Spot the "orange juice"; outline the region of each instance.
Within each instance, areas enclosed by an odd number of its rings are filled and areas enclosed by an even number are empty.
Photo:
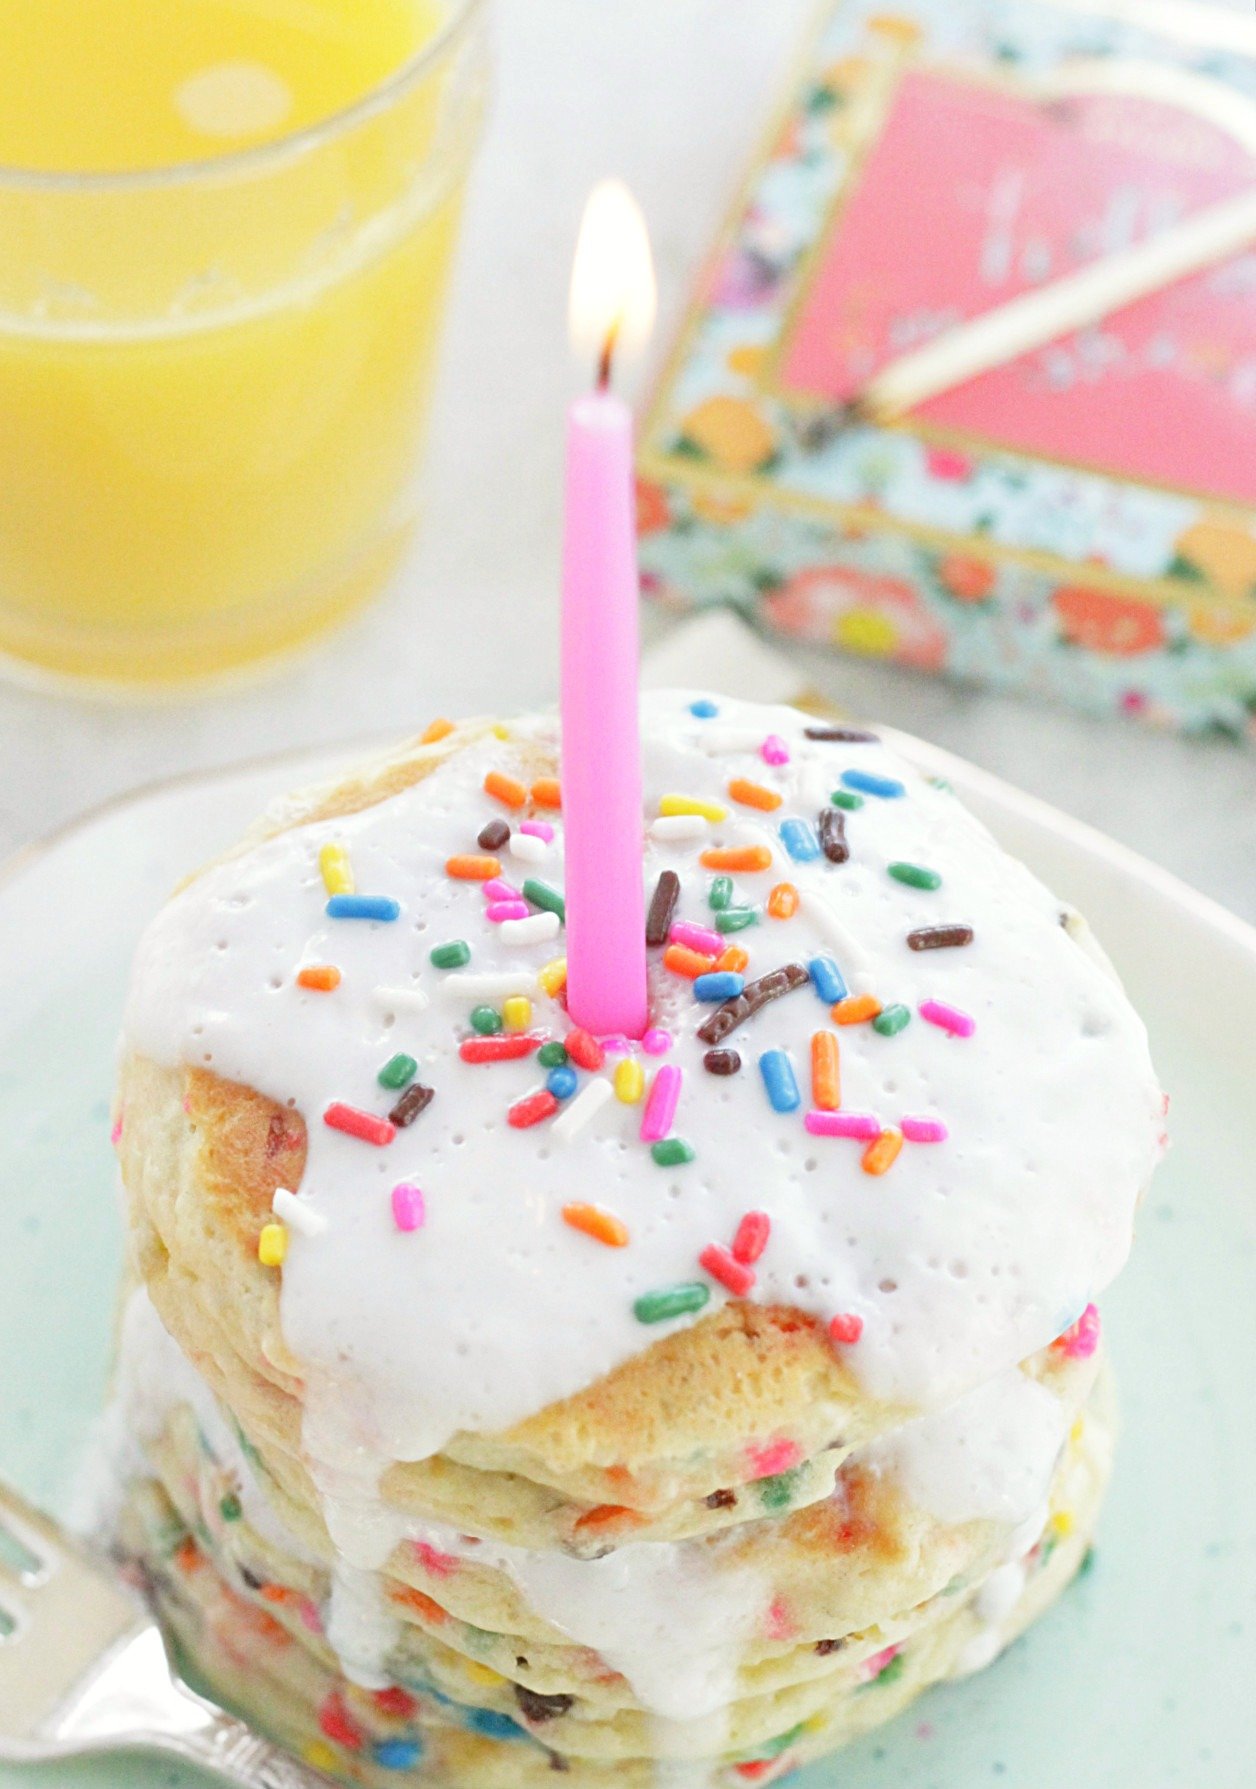
[[[0,0],[0,616],[0,652],[54,671],[139,682],[211,674],[303,639],[372,593],[394,561],[410,521],[412,477],[467,161],[478,130],[483,65],[476,6],[424,0]]]

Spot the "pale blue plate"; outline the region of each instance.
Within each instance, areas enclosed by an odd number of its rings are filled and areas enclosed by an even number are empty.
[[[893,1727],[797,1779],[800,1789],[1241,1789],[1256,1782],[1256,1075],[1256,932],[1103,838],[941,753],[906,740],[911,756],[949,778],[1014,851],[1089,914],[1150,1025],[1160,1071],[1173,1096],[1174,1151],[1151,1193],[1133,1265],[1105,1307],[1121,1385],[1125,1432],[1094,1571],[998,1665],[978,1678],[930,1694]],[[329,767],[323,758],[276,762],[157,788],[100,813],[9,865],[0,888],[0,1466],[26,1492],[63,1511],[85,1436],[103,1394],[120,1248],[107,1129],[112,1056],[128,958],[143,923],[180,875],[233,838],[273,793]],[[0,1768],[0,1789],[190,1789],[198,1775],[163,1762],[119,1760],[25,1772]]]

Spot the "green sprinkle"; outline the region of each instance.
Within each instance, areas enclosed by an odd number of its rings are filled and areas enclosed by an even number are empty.
[[[634,1303],[633,1308],[637,1320],[644,1324],[651,1324],[698,1312],[709,1302],[710,1289],[704,1282],[686,1282],[641,1295]]]
[[[538,1063],[543,1067],[552,1068],[566,1065],[569,1059],[567,1050],[561,1042],[555,1041],[550,1041],[541,1046],[537,1054]]]
[[[765,1509],[775,1511],[783,1510],[793,1501],[803,1469],[797,1467],[783,1473],[760,1480],[755,1488]]]
[[[843,790],[834,791],[830,798],[832,805],[848,811],[856,811],[864,806],[864,797],[854,792]]]
[[[926,867],[904,862],[894,862],[887,867],[891,877],[904,884],[922,890],[933,891],[941,886],[942,878],[939,873]]]
[[[907,1006],[900,1004],[894,1004],[885,1008],[872,1021],[873,1029],[883,1036],[895,1036],[907,1027],[911,1018],[911,1012]]]
[[[407,1086],[417,1073],[418,1063],[413,1057],[404,1053],[398,1053],[391,1058],[378,1073],[379,1085],[392,1090],[400,1090]]]
[[[651,1147],[651,1154],[656,1164],[663,1167],[682,1165],[693,1160],[696,1154],[691,1144],[679,1138],[670,1138],[654,1143]]]
[[[451,969],[464,966],[470,961],[471,953],[469,945],[465,940],[460,939],[432,948],[429,959],[435,968]]]
[[[884,1667],[873,1681],[878,1684],[888,1684],[897,1680],[902,1674],[906,1666],[905,1653],[898,1652]]]
[[[758,914],[756,910],[745,908],[731,908],[726,911],[717,912],[715,916],[715,928],[719,933],[724,934],[736,932],[758,923]]]
[[[733,885],[731,877],[721,874],[712,880],[708,893],[708,902],[711,909],[720,912],[728,909],[732,901]]]
[[[495,1035],[501,1032],[503,1025],[502,1017],[494,1008],[482,1004],[473,1009],[470,1015],[470,1022],[474,1031],[483,1036]]]
[[[566,908],[564,896],[557,890],[542,881],[530,878],[523,881],[522,890],[525,899],[538,908],[555,913],[565,924]]]
[[[229,1493],[222,1498],[219,1507],[220,1515],[225,1522],[232,1523],[239,1521],[242,1515],[242,1506],[239,1498],[234,1493]]]
[[[800,1722],[788,1731],[767,1742],[761,1749],[767,1758],[775,1758],[785,1751],[802,1737],[806,1730],[806,1722]]]
[[[1092,1545],[1087,1548],[1078,1569],[1078,1577],[1083,1578],[1087,1576],[1094,1570],[1096,1559],[1096,1548]]]

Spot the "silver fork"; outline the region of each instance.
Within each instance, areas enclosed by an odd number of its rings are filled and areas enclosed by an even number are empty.
[[[327,1789],[328,1781],[181,1683],[170,1664],[159,1629],[143,1599],[125,1585],[110,1564],[87,1551],[0,1481],[0,1761],[30,1763],[112,1751],[158,1751],[206,1768],[247,1789]]]

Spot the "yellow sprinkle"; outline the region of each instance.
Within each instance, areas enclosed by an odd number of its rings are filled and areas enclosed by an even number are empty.
[[[510,1033],[519,1033],[527,1030],[531,1021],[532,1011],[531,1001],[525,996],[510,996],[504,1000],[501,1011],[505,1030]]]
[[[640,1101],[644,1090],[644,1071],[640,1062],[633,1058],[626,1057],[620,1061],[615,1070],[613,1080],[615,1093],[619,1100],[626,1104],[634,1104]]]
[[[273,1268],[281,1267],[286,1257],[288,1246],[288,1229],[281,1223],[270,1223],[263,1227],[258,1241],[258,1259],[263,1266]]]
[[[463,1660],[465,1676],[472,1682],[483,1687],[498,1687],[506,1681],[501,1674],[475,1661]]]
[[[542,967],[538,973],[538,982],[543,991],[554,998],[565,986],[567,979],[567,961],[565,956],[553,960]]]
[[[1055,1513],[1051,1520],[1051,1527],[1057,1537],[1064,1538],[1073,1533],[1075,1526],[1075,1516],[1070,1510],[1060,1510]]]
[[[719,822],[727,818],[727,809],[718,804],[680,795],[672,794],[661,797],[659,805],[660,815],[665,817],[686,815],[699,816],[711,822]]]
[[[323,1742],[317,1740],[308,1743],[302,1749],[302,1758],[314,1769],[329,1773],[341,1770],[341,1760],[331,1747]]]
[[[505,741],[509,739],[510,735],[507,726],[501,723],[495,723],[491,729],[493,734],[497,739]]]
[[[1070,1441],[1075,1445],[1079,1443],[1085,1431],[1085,1422],[1083,1417],[1079,1415],[1073,1424],[1070,1433]]]
[[[325,887],[328,895],[349,894],[355,893],[355,884],[348,852],[342,844],[328,843],[322,846],[319,853],[319,865]]]
[[[802,1725],[802,1731],[810,1733],[816,1733],[824,1731],[828,1725],[830,1717],[827,1712],[822,1712],[809,1717]]]

